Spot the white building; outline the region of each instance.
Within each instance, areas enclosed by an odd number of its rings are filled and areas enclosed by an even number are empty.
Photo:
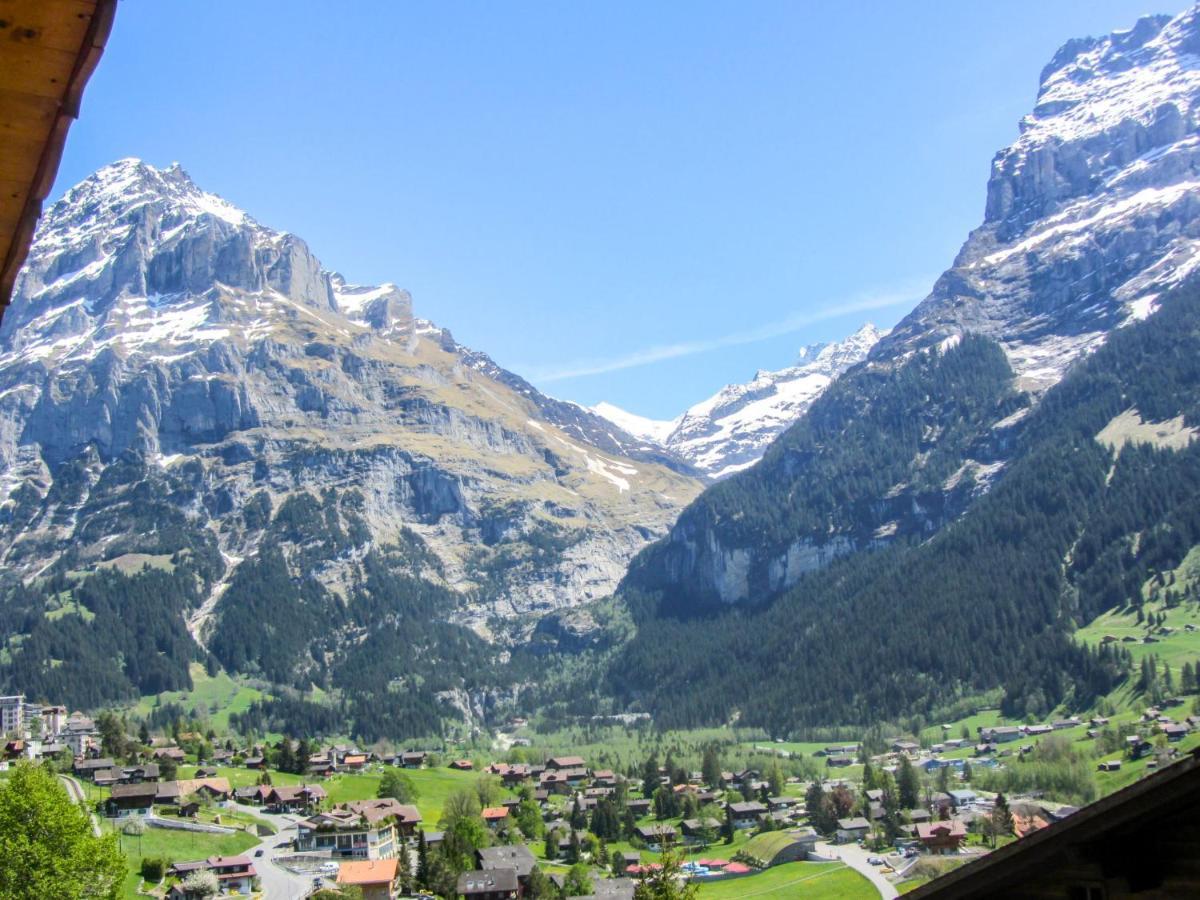
[[[26,724],[26,708],[24,694],[0,697],[0,735],[13,735],[19,737],[24,737]]]

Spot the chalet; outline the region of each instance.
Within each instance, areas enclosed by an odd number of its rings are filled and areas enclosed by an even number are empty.
[[[421,817],[415,807],[404,805],[391,798],[357,801],[341,804],[327,811],[321,812],[299,822],[295,846],[297,852],[326,852],[335,857],[350,857],[362,859],[386,859],[394,857],[397,851],[399,834],[411,834]]]
[[[557,846],[560,854],[567,853],[570,849],[572,844],[571,831],[566,822],[561,822],[548,829],[550,831],[558,831],[560,834]],[[588,832],[581,830],[577,830],[574,832],[576,840],[581,843],[586,840],[588,836]]]
[[[92,772],[92,780],[95,785],[99,787],[110,787],[121,782],[124,776],[123,769],[115,767],[113,768],[96,770]]]
[[[136,784],[122,784],[114,785],[104,805],[106,818],[121,818],[133,815],[146,816],[150,814],[157,796],[158,785],[152,783],[140,783]]]
[[[520,844],[483,848],[476,851],[476,863],[480,871],[489,871],[503,868],[515,870],[519,888],[522,892],[527,885],[532,871],[536,864],[536,859],[527,846]]]
[[[110,758],[99,758],[97,759],[84,759],[76,760],[73,767],[74,774],[78,777],[87,780],[94,781],[95,774],[99,771],[115,769],[115,762]]]
[[[122,770],[122,776],[121,783],[128,784],[133,784],[158,781],[160,777],[160,765],[153,763],[142,764],[142,765],[126,767]]]
[[[215,802],[222,802],[228,800],[234,795],[227,778],[223,778],[189,779],[158,783],[156,802],[177,805],[193,794],[204,797]]]
[[[201,779],[213,778],[218,777],[218,771],[214,768],[198,767],[195,771],[193,775],[194,778]]]
[[[762,816],[768,812],[767,807],[756,801],[732,803],[727,806],[734,828],[739,829],[745,829],[754,827]]]
[[[678,839],[678,834],[673,826],[662,824],[651,824],[653,825],[638,826],[635,830],[636,835],[643,841],[648,849],[656,851],[668,846],[674,845]]]
[[[169,870],[170,875],[182,879],[197,871],[211,871],[217,878],[221,895],[236,894],[250,895],[253,891],[253,885],[257,875],[251,860],[245,856],[220,857],[214,856],[200,861],[174,863]],[[188,897],[187,893],[178,883],[168,897]]]
[[[599,770],[593,773],[592,780],[593,787],[606,787],[615,788],[616,784],[616,776],[612,770]]]
[[[266,762],[264,757],[260,755],[246,756],[243,762],[244,768],[259,770],[266,768]]]
[[[552,757],[547,762],[547,768],[555,770],[574,769],[586,768],[586,764],[584,758],[577,756],[565,756],[561,757]]]
[[[892,752],[899,753],[916,753],[921,749],[919,744],[911,741],[901,740],[894,740],[891,745]]]
[[[691,844],[700,844],[714,839],[720,832],[721,822],[711,817],[706,818],[686,819],[681,823],[681,827],[684,843]]]
[[[483,808],[481,815],[485,824],[490,830],[496,830],[504,826],[508,822],[510,809],[504,806]]]
[[[866,837],[871,828],[871,823],[865,818],[859,817],[841,819],[837,821],[836,843],[849,843]]]
[[[916,826],[918,838],[926,851],[935,855],[957,853],[962,843],[967,839],[967,827],[962,821],[935,821],[937,822],[921,823]]]
[[[338,886],[353,886],[359,889],[364,900],[390,900],[398,894],[400,888],[398,859],[370,859],[345,861],[340,864],[337,879]]]
[[[171,760],[178,764],[182,763],[186,760],[186,756],[183,750],[176,746],[170,746],[168,747],[161,747],[153,750],[151,755],[153,759],[160,760]]]
[[[752,768],[748,768],[734,773],[732,782],[736,785],[743,785],[761,778],[761,772]]]
[[[1024,733],[1029,736],[1040,736],[1051,733],[1054,729],[1054,726],[1049,724],[1038,724],[1025,726]]]
[[[1178,724],[1166,724],[1161,727],[1161,731],[1167,737],[1168,741],[1175,742],[1182,740],[1188,734],[1189,729],[1186,725]]]
[[[338,770],[344,772],[359,772],[366,768],[368,761],[367,755],[362,753],[349,753],[342,756],[341,761],[338,765]]]
[[[428,757],[428,753],[424,751],[407,751],[400,754],[396,757],[397,764],[406,769],[419,769],[426,765]]]
[[[264,805],[273,787],[267,785],[254,785],[236,789],[234,797],[237,802],[255,805]]]
[[[208,761],[214,764],[221,765],[227,765],[233,761],[234,753],[231,749],[217,748],[212,751]]]
[[[1017,740],[1022,736],[1022,731],[1020,727],[1014,726],[995,726],[997,727],[982,728],[980,731],[981,743],[988,744],[994,744],[1005,743]]]
[[[456,889],[458,895],[466,900],[512,900],[520,895],[516,870],[509,868],[500,868],[496,869],[462,872],[458,877]]]
[[[859,744],[844,744],[842,745],[836,745],[828,746],[816,752],[815,756],[831,756],[846,755],[855,756],[859,751]]]
[[[495,763],[489,766],[486,771],[491,774],[498,775],[505,786],[513,787],[531,778],[531,769],[528,765],[520,764]]]
[[[1153,745],[1143,737],[1139,735],[1131,735],[1126,737],[1125,743],[1132,759],[1138,759],[1153,749]]]
[[[1052,730],[1063,730],[1071,728],[1081,724],[1081,720],[1076,715],[1063,720],[1057,720],[1052,723]]]
[[[474,768],[472,760],[467,759],[459,759],[452,761],[449,765],[450,769],[458,771],[470,771]]]
[[[841,755],[837,756],[831,756],[826,758],[826,763],[828,767],[848,767],[853,765],[855,761],[853,757],[846,755]]]
[[[952,790],[948,792],[953,806],[957,810],[973,806],[978,800],[977,794],[970,790]]]
[[[932,817],[928,810],[920,808],[915,808],[905,812],[908,819],[913,825],[930,821]]]
[[[290,786],[269,787],[263,797],[262,802],[270,811],[280,813],[307,813],[315,811],[327,797],[327,792],[320,785],[294,785]]]
[[[635,817],[639,818],[648,814],[650,810],[652,801],[649,799],[638,798],[627,800],[626,807],[632,812]]]

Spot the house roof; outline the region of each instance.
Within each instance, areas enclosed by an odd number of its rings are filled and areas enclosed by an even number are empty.
[[[528,875],[536,864],[536,859],[527,846],[520,844],[483,848],[477,851],[478,860],[481,869],[486,870],[505,867],[515,869],[519,877],[524,877]]]
[[[110,796],[112,800],[131,799],[148,799],[152,802],[158,793],[158,784],[151,782],[149,783],[127,784],[116,784],[111,789]]]
[[[729,809],[734,815],[757,814],[766,812],[767,808],[761,803],[754,801],[748,802],[729,803]]]
[[[499,807],[492,807],[484,808],[481,814],[484,820],[490,821],[503,819],[508,817],[509,811],[508,807],[501,806]]]
[[[336,883],[348,885],[390,884],[396,880],[398,868],[398,859],[393,858],[389,859],[347,861],[340,864]]]
[[[945,821],[923,822],[916,824],[918,836],[923,840],[946,836],[953,837],[965,838],[967,833],[966,824],[960,821]]]
[[[870,829],[870,822],[866,819],[862,817],[839,819],[837,823],[840,829],[847,830]]]
[[[44,201],[53,186],[70,125],[79,115],[83,91],[103,52],[116,11],[117,0],[6,0],[3,11],[5,50],[0,62],[0,125],[5,136],[0,162],[0,316],[10,300],[17,274],[26,257]]]
[[[352,801],[341,805],[341,808],[357,813],[372,824],[387,818],[392,817],[407,823],[415,823],[421,820],[420,814],[415,806],[403,804],[393,798],[380,798],[360,801]]]
[[[517,891],[517,874],[514,868],[502,868],[464,872],[459,875],[457,886],[457,892],[466,896],[499,891]]]

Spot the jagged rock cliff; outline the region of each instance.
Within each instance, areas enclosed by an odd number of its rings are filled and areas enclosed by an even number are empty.
[[[257,555],[261,533],[241,523],[248,499],[262,493],[275,508],[297,492],[356,491],[369,535],[331,550],[335,558],[320,561],[327,587],[354,580],[355,554],[393,541],[403,527],[438,560],[436,578],[466,598],[455,614],[486,632],[488,618],[519,616],[580,603],[611,591],[634,552],[666,529],[699,488],[686,465],[578,407],[549,398],[426,320],[414,318],[412,297],[394,285],[360,286],[326,270],[299,237],[265,227],[231,204],[198,188],[178,165],[160,170],[131,158],[108,166],[73,188],[46,214],[0,330],[0,529],[4,566],[26,577],[50,570],[68,550],[74,567],[90,567],[139,551],[139,537],[118,509],[89,505],[91,492],[117,478],[167,496],[186,524],[215,543],[224,562],[211,575],[195,634],[201,640],[225,612],[219,598],[240,564]]]
[[[1200,249],[1200,14],[1194,8],[1176,17],[1146,16],[1128,31],[1067,42],[1042,71],[1035,109],[1020,121],[1020,137],[995,156],[987,188],[984,223],[972,232],[950,268],[938,280],[931,294],[876,347],[871,358],[882,361],[971,332],[1000,340],[1024,386],[1037,392],[1057,381],[1072,361],[1100,344],[1114,327],[1152,313],[1159,297],[1193,271]]]

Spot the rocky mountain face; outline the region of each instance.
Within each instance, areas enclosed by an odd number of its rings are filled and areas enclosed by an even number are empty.
[[[3,568],[22,577],[112,567],[193,565],[200,584],[196,607],[188,612],[192,635],[203,644],[225,616],[240,570],[258,560],[273,519],[297,497],[317,498],[338,528],[322,537],[323,556],[278,539],[291,578],[314,577],[323,590],[349,597],[367,553],[399,543],[422,558],[418,572],[463,600],[445,613],[487,635],[507,621],[609,594],[635,552],[666,529],[700,487],[686,465],[583,408],[551,399],[413,312],[412,297],[394,285],[358,286],[325,269],[300,237],[265,227],[229,203],[198,188],[178,165],[162,170],[130,158],[106,167],[74,187],[45,216],[0,332],[0,542]],[[167,519],[147,521],[138,506],[152,496]]]
[[[1112,331],[1151,315],[1176,286],[1188,280],[1200,259],[1200,13],[1192,9],[1176,17],[1147,17],[1125,32],[1067,43],[1043,71],[1035,109],[1021,121],[1018,140],[996,156],[988,185],[984,219],[921,305],[870,349],[866,363],[851,368],[769,450],[760,464],[707,490],[679,519],[669,536],[635,560],[627,584],[660,592],[677,604],[763,602],[840,557],[904,540],[925,538],[956,518],[1003,476],[1028,414],[1074,362],[1103,344]],[[978,340],[1000,347],[1003,361],[982,348]],[[956,350],[971,335],[967,353]],[[977,378],[963,366],[979,367]]]
[[[608,403],[597,404],[592,410],[635,436],[663,448],[711,478],[722,478],[751,466],[761,458],[767,446],[790,425],[796,422],[838,375],[863,360],[884,334],[868,322],[845,340],[828,344],[815,344],[802,348],[795,365],[778,371],[759,371],[749,382],[729,385],[670,421],[658,421],[636,416]]]
[[[1200,14],[1193,8],[1175,18],[1156,16],[1141,18],[1133,28],[1104,37],[1073,40],[1064,45],[1042,71],[1034,110],[1021,120],[1019,138],[995,156],[987,188],[984,217],[926,299],[875,348],[871,359],[884,361],[973,332],[999,340],[1026,390],[1039,391],[1058,380],[1075,359],[1102,343],[1113,328],[1152,313],[1163,294],[1193,271],[1200,256]]]

